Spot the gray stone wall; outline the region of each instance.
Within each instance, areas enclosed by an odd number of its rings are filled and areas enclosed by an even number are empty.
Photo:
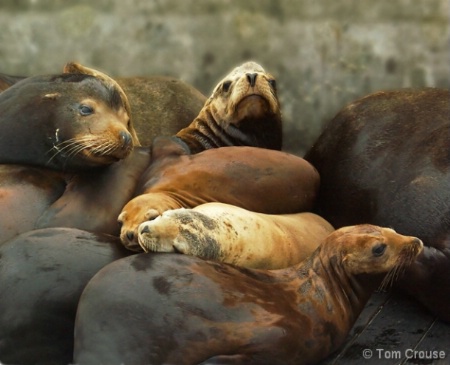
[[[12,74],[31,74],[59,72],[66,61],[74,60],[116,76],[151,75],[171,75],[186,81],[208,95],[216,83],[233,67],[249,59],[257,61],[276,77],[285,120],[285,149],[301,155],[308,149],[320,132],[324,123],[349,101],[377,90],[415,86],[449,87],[449,38],[449,0],[149,0],[88,0],[74,1],[52,0],[0,0],[0,72]]]

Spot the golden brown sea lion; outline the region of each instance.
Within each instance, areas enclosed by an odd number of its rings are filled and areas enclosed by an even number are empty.
[[[426,88],[376,92],[351,103],[338,113],[328,125],[305,157],[318,169],[321,176],[321,185],[315,211],[337,227],[365,222],[392,227],[403,234],[416,236],[423,240],[425,249],[414,264],[409,267],[403,279],[398,284],[442,319],[450,322],[450,128],[450,91],[445,89]]]
[[[169,209],[190,208],[209,202],[220,202],[235,205],[252,211],[271,214],[306,212],[312,208],[319,185],[319,176],[314,168],[302,158],[284,152],[252,147],[231,147],[215,148],[193,155],[183,155],[182,147],[175,142],[162,138],[155,141],[152,152],[152,164],[142,177],[141,188],[136,192],[137,196],[125,205],[118,219],[121,224],[121,240],[128,249],[142,251],[137,240],[138,228],[141,223],[154,218]]]
[[[307,258],[334,229],[327,221],[315,214],[307,212],[302,213],[273,215],[258,213],[227,204],[219,203],[206,203],[191,209],[179,209],[166,211],[153,220],[142,223],[138,229],[138,241],[143,250],[147,252],[174,252],[197,256],[206,259],[219,261],[245,267],[263,269],[276,269],[285,268],[296,264]]]
[[[91,279],[80,298],[75,325],[74,362],[82,365],[111,364],[185,364],[268,364],[299,365],[316,363],[343,345],[349,331],[374,290],[384,282],[388,282],[415,259],[422,249],[422,242],[414,237],[403,236],[390,229],[367,225],[342,228],[330,234],[312,255],[304,262],[286,269],[268,271],[242,268],[186,255],[164,254],[140,254],[121,259],[104,267]]]

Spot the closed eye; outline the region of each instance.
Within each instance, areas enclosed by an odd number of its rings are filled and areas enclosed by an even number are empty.
[[[372,252],[373,256],[378,257],[382,256],[383,255],[385,251],[387,246],[383,243],[384,244],[379,244],[375,245],[372,249]]]

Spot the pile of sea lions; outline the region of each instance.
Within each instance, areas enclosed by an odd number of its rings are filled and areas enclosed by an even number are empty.
[[[256,62],[247,62],[235,68],[217,84],[209,98],[179,80],[157,77],[114,79],[102,72],[71,62],[66,65],[61,74],[21,77],[0,74],[0,199],[3,207],[0,220],[0,363],[11,364],[316,364],[343,345],[347,335],[373,292],[381,286],[408,292],[442,320],[450,321],[450,219],[450,91],[437,89],[401,90],[375,93],[349,104],[331,120],[304,158],[282,152],[282,117],[275,78]]]

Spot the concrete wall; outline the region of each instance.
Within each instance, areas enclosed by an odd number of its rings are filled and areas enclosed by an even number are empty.
[[[147,75],[171,75],[190,83],[207,95],[211,92],[216,82],[235,66],[249,59],[257,61],[276,77],[285,121],[285,149],[302,155],[320,133],[324,123],[349,101],[376,90],[414,86],[450,87],[449,24],[449,0],[149,0],[94,0],[74,1],[52,0],[0,0],[0,72],[12,74],[58,73],[67,60],[76,60],[116,76]]]

